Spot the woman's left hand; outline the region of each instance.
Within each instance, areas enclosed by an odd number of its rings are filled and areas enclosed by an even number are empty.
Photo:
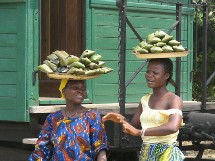
[[[97,161],[107,161],[106,151],[104,150],[103,150],[99,152],[97,159]]]
[[[141,130],[137,129],[130,124],[126,121],[121,121],[122,124],[122,128],[123,132],[134,136],[140,136],[141,134]]]
[[[126,118],[120,114],[111,112],[109,113],[104,116],[103,115],[102,121],[104,122],[109,120],[115,122],[116,123],[120,123],[124,120],[126,120]]]

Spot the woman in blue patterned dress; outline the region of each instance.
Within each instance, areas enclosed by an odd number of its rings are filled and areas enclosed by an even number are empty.
[[[102,123],[100,114],[93,110],[88,109],[81,105],[86,95],[86,89],[85,82],[81,80],[62,80],[61,85],[62,93],[66,101],[66,108],[57,112],[49,114],[46,119],[43,127],[40,133],[36,144],[35,149],[29,157],[29,161],[95,161],[93,160],[102,161],[107,161],[106,152],[108,151],[107,138],[105,131],[104,124]]]
[[[140,161],[182,161],[184,157],[180,149],[176,146],[177,138],[182,121],[182,109],[183,103],[181,98],[168,90],[166,86],[172,78],[173,68],[173,64],[171,60],[167,58],[162,58],[160,59],[150,59],[145,76],[148,87],[152,89],[152,94],[148,94],[142,97],[139,106],[130,123],[128,123],[122,115],[115,113],[109,113],[103,117],[103,121],[110,120],[117,123],[121,123],[122,125],[123,132],[127,133],[134,136],[141,136],[143,141],[141,150]]]

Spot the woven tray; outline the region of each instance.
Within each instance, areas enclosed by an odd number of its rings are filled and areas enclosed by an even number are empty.
[[[147,54],[133,53],[137,58],[147,59],[156,58],[170,58],[179,57],[183,57],[188,55],[188,51],[183,51],[185,52],[177,52],[161,53],[151,53]]]
[[[80,80],[84,80],[96,78],[100,76],[100,74],[98,75],[89,76],[83,75],[76,75],[66,74],[62,74],[50,73],[46,75],[50,78],[57,79],[65,79]]]

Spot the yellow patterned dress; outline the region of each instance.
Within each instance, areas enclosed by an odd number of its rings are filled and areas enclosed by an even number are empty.
[[[169,135],[163,136],[144,136],[143,141],[141,152],[140,161],[183,161],[184,157],[183,153],[180,150],[176,145],[176,142],[179,131],[176,131],[178,132]],[[156,110],[152,109],[148,106],[148,102],[150,97],[150,94],[149,94],[141,98],[142,109],[143,111],[140,117],[141,126],[145,128],[150,128],[159,126],[167,122],[168,122],[169,116],[170,115],[176,113],[180,114],[182,117],[182,111],[177,109],[161,110]]]

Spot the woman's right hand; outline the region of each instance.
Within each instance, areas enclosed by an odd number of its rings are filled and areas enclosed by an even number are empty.
[[[121,123],[126,120],[126,118],[120,114],[111,112],[109,113],[107,113],[104,117],[103,115],[102,121],[104,122],[110,120],[108,121],[112,121],[116,123]]]
[[[129,134],[133,136],[141,136],[141,130],[137,129],[127,122],[126,121],[122,121],[122,129],[124,133]]]

